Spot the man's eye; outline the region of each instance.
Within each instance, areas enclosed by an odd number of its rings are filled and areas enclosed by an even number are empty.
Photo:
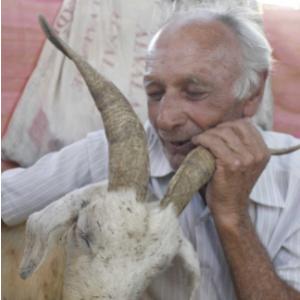
[[[200,100],[204,99],[207,95],[207,93],[206,92],[198,91],[187,91],[186,94],[189,99],[194,100]]]
[[[148,99],[151,100],[159,101],[162,97],[163,96],[163,92],[148,92],[147,95]]]

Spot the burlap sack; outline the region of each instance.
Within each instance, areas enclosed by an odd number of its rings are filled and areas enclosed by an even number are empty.
[[[128,98],[142,120],[146,120],[146,105],[142,82],[142,75],[144,67],[144,54],[151,35],[171,11],[173,5],[172,1],[160,0],[133,0],[129,1],[117,0],[65,0],[54,23],[54,27],[61,37],[65,40],[103,74],[115,83]],[[101,120],[83,80],[72,63],[59,52],[47,41],[44,46],[37,65],[26,86],[12,118],[2,144],[2,158],[16,161],[23,166],[29,166],[44,154],[58,149],[83,137],[89,132],[102,127]]]

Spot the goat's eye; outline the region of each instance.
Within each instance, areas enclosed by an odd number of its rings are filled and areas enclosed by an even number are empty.
[[[90,248],[91,244],[90,246],[90,239],[89,234],[85,233],[87,232],[84,232],[80,233],[80,235],[81,239],[85,242],[88,247]]]
[[[91,248],[92,236],[91,232],[83,230],[77,225],[75,229],[76,231],[76,236],[80,242],[85,243],[83,244],[89,248]]]
[[[93,247],[93,244],[95,244],[97,240],[97,238],[96,240],[97,235],[95,231],[96,228],[93,220],[92,220],[90,212],[86,206],[81,212],[79,215],[74,228],[74,236],[77,246],[89,249],[90,251]]]

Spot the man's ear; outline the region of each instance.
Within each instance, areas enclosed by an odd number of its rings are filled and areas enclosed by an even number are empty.
[[[267,79],[269,73],[267,70],[259,74],[259,85],[257,89],[251,94],[252,95],[245,100],[244,99],[243,112],[243,116],[246,117],[253,117],[256,113],[257,112],[263,97],[264,92],[265,88],[266,79]]]

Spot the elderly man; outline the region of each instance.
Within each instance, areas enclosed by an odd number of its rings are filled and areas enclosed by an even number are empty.
[[[197,252],[202,276],[197,299],[270,299],[287,300],[300,299],[300,247],[300,175],[300,160],[299,153],[271,159],[267,147],[279,148],[300,143],[295,138],[282,134],[260,131],[249,121],[258,109],[270,67],[270,47],[250,17],[238,10],[234,12],[203,9],[197,12],[181,14],[171,19],[154,37],[149,47],[144,83],[148,99],[149,123],[146,124],[150,155],[151,171],[150,188],[158,197],[162,196],[169,180],[188,152],[199,144],[209,149],[216,158],[216,170],[210,183],[194,197],[181,216],[182,227]],[[91,133],[86,139],[65,148],[59,152],[47,155],[29,169],[16,169],[4,173],[2,180],[3,196],[2,217],[5,223],[13,225],[25,220],[30,213],[43,207],[71,190],[107,178],[107,146],[104,132]],[[185,279],[175,272],[165,281],[155,282],[153,292],[158,299],[181,299],[176,287]]]

